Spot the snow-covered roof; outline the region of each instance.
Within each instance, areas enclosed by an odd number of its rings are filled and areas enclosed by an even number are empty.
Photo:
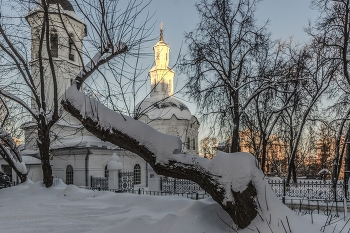
[[[47,0],[48,4],[58,4],[56,3],[60,4],[63,9],[69,11],[73,11],[74,13],[74,9],[72,5],[69,1],[70,0],[48,0],[48,2]]]
[[[169,97],[165,99],[163,95],[158,95],[147,98],[140,103],[136,106],[137,111],[143,114],[148,116],[151,120],[158,119],[170,119],[174,115],[178,119],[183,119],[190,120],[192,116],[190,111],[186,105],[177,99],[173,97]]]
[[[22,156],[22,161],[27,165],[40,165],[41,163],[40,159],[33,157],[34,156],[24,155],[26,156]]]
[[[71,3],[67,0],[50,0],[48,1],[49,5],[49,13],[58,13],[65,14],[71,17],[80,22],[82,22],[76,14],[73,7],[72,7]],[[42,12],[43,10],[41,6],[38,6],[30,11],[26,16],[27,17],[37,12]],[[57,3],[57,1],[58,1],[60,8],[60,10],[58,10]]]
[[[51,145],[51,149],[56,150],[54,149],[59,149],[71,147],[80,147],[78,148],[87,147],[97,147],[111,149],[116,149],[120,148],[116,146],[115,145],[108,142],[105,142],[94,136],[78,136],[80,137],[70,138],[66,138],[58,140],[55,140]]]

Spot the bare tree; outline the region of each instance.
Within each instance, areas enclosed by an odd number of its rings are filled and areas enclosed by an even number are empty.
[[[145,27],[147,20],[139,22],[138,17],[149,3],[130,1],[123,9],[119,1],[93,0],[74,0],[77,12],[84,17],[86,25],[77,19],[73,7],[69,1],[50,0],[43,0],[39,2],[35,0],[20,1],[20,0],[11,1],[3,0],[2,5],[2,10],[0,18],[0,53],[2,57],[0,61],[1,75],[7,79],[2,81],[0,94],[22,106],[30,114],[33,123],[27,125],[32,128],[41,160],[44,179],[44,184],[49,188],[52,184],[52,169],[50,163],[50,144],[52,140],[52,129],[62,117],[62,110],[60,106],[60,99],[65,89],[70,83],[69,76],[75,77],[81,68],[81,72],[78,76],[79,86],[85,81],[84,77],[99,72],[99,68],[107,64],[117,55],[122,54],[133,56],[148,36],[149,29]],[[62,50],[69,51],[69,60],[74,60],[78,65],[71,67],[64,62],[59,62]],[[89,55],[92,50],[100,52],[94,57]],[[73,33],[70,29],[73,24],[78,26]],[[86,66],[82,65],[85,60],[90,60]],[[31,38],[23,38],[23,35],[32,35]],[[6,9],[12,9],[10,14],[6,14]],[[83,46],[82,41],[86,35],[86,42]],[[28,23],[31,27],[22,27]],[[17,16],[13,17],[16,12]]]
[[[292,58],[289,67],[287,67],[285,79],[288,80],[281,88],[282,93],[293,93],[292,98],[291,99],[289,94],[281,94],[281,101],[285,103],[287,107],[283,112],[281,119],[282,129],[284,129],[288,140],[289,168],[288,166],[287,182],[289,182],[293,172],[293,181],[296,182],[296,166],[295,161],[298,151],[298,146],[303,134],[303,132],[308,120],[316,111],[321,98],[328,89],[330,85],[331,79],[336,71],[334,68],[334,63],[325,56],[323,55],[329,52],[327,48],[320,45],[315,41],[311,41],[311,43],[300,49],[294,49],[290,53]]]
[[[200,22],[195,30],[186,34],[189,54],[184,57],[181,62],[182,71],[188,75],[188,81],[186,86],[189,97],[195,101],[203,120],[212,126],[212,131],[232,140],[230,151],[235,152],[240,151],[239,144],[240,119],[244,110],[254,96],[263,91],[269,86],[270,80],[260,76],[257,64],[259,60],[264,59],[269,48],[269,36],[264,26],[260,27],[255,25],[254,12],[258,1],[254,0],[249,1],[245,0],[234,1],[228,0],[215,0],[213,1],[203,0],[195,6],[200,16]],[[255,81],[260,78],[260,82]]]
[[[218,142],[217,138],[208,136],[206,137],[200,141],[200,146],[201,150],[200,153],[203,154],[203,157],[209,159],[209,160],[213,159],[216,153],[217,148],[218,144]]]
[[[329,48],[332,52],[326,55],[333,60],[338,71],[334,77],[336,88],[336,92],[331,94],[334,97],[338,97],[338,98],[333,107],[334,117],[338,118],[338,130],[335,143],[336,143],[334,152],[332,178],[335,187],[342,162],[343,154],[344,151],[341,147],[342,138],[345,138],[347,123],[350,114],[349,103],[349,94],[350,80],[348,56],[350,37],[349,19],[350,11],[350,2],[347,0],[315,0],[311,3],[320,11],[320,15],[314,26],[310,26],[309,33],[316,38],[318,42],[324,46]]]
[[[22,160],[22,156],[20,151],[19,151],[17,143],[14,140],[9,132],[4,129],[4,126],[9,117],[10,113],[9,108],[8,108],[6,103],[3,98],[0,97],[0,99],[2,102],[1,108],[3,114],[4,112],[5,114],[2,118],[0,129],[0,140],[2,141],[0,144],[0,154],[2,157],[10,166],[15,172],[22,182],[25,182],[27,178],[27,170],[25,165]]]

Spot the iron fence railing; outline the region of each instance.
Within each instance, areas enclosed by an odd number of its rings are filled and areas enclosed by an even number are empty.
[[[94,188],[99,188],[108,189],[108,178],[104,177],[95,177],[91,176],[91,187]]]
[[[338,181],[335,190],[333,187],[333,183],[330,181],[299,181],[296,183],[291,183],[287,184],[285,180],[269,180],[268,182],[275,193],[278,197],[295,197],[307,199],[314,199],[327,200],[340,201],[345,198],[349,201],[349,195],[344,191],[345,187],[344,185],[344,181]]]
[[[162,196],[180,196],[188,198],[197,200],[202,199],[209,197],[210,197],[210,195],[206,193],[173,193],[169,192],[153,191],[146,191],[140,188],[138,189],[120,190],[122,189],[111,189],[98,187],[92,188],[94,187],[91,187],[82,186],[78,188],[81,188],[96,191],[106,191],[118,193],[129,193],[141,195],[145,195]]]
[[[162,177],[160,182],[161,186],[160,188],[162,192],[177,193],[190,193],[205,192],[198,184],[192,181],[183,179],[178,179],[167,177]]]

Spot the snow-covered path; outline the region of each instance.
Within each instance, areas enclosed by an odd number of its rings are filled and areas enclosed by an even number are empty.
[[[108,192],[95,192],[71,186],[60,185],[49,189],[44,188],[41,183],[30,184],[0,190],[0,232],[31,232],[35,233],[46,232],[121,232],[189,232],[228,232],[228,227],[217,217],[216,212],[228,222],[232,222],[227,214],[214,202],[210,199],[195,201],[181,197],[174,196],[168,197],[140,196],[132,194],[116,194]]]
[[[80,189],[72,185],[67,186],[62,183],[55,187],[46,189],[41,182],[33,183],[27,183],[14,187],[0,190],[0,233],[41,233],[45,232],[63,233],[96,232],[131,233],[222,233],[235,232],[219,219],[218,214],[227,224],[232,224],[230,217],[210,198],[198,201],[176,196],[152,196],[129,194],[117,194],[109,192],[95,192],[90,190]],[[292,233],[310,233],[319,232],[327,217],[323,215],[314,215],[313,220],[317,225],[311,223],[310,214],[303,217],[290,215]],[[237,231],[241,233],[256,232],[267,233],[271,232],[266,222],[257,217],[247,229]],[[275,233],[284,233],[282,225],[274,220],[274,216],[283,221],[285,214],[284,206],[279,212],[271,212],[272,218],[270,225]],[[339,232],[346,222],[342,220],[337,222],[337,226],[335,232]],[[325,232],[332,232],[335,224],[326,228]],[[348,232],[350,225],[345,227],[342,232]],[[279,202],[274,204],[279,206]],[[266,216],[271,216],[268,212]]]

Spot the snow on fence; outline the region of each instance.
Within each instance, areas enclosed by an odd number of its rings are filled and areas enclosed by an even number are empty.
[[[332,200],[336,201],[340,201],[345,198],[349,201],[349,195],[344,191],[345,187],[344,181],[338,181],[335,191],[333,188],[333,183],[330,181],[299,181],[296,183],[290,183],[288,186],[284,180],[269,180],[268,182],[275,193],[278,197],[295,197],[307,199]]]

